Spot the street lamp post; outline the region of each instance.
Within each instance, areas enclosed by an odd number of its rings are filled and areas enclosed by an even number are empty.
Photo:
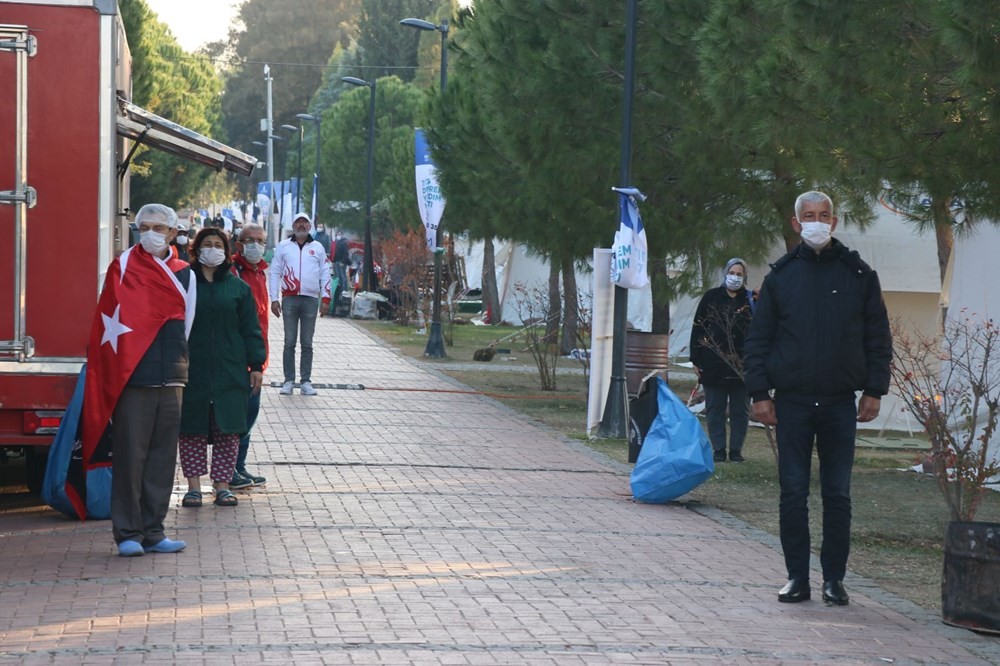
[[[628,392],[625,375],[626,355],[626,336],[628,289],[616,285],[614,289],[612,360],[611,379],[602,420],[597,433],[600,438],[628,438]],[[624,97],[622,134],[620,142],[620,188],[631,187],[631,173],[633,104],[635,81],[635,66],[637,11],[637,0],[627,0],[625,30]]]
[[[298,189],[291,188],[295,193],[295,199],[294,214],[300,213],[301,183],[302,159],[302,150],[303,128],[288,124],[284,124],[280,127],[290,133],[298,133],[299,137],[297,152],[298,154],[298,167],[297,171]]]
[[[443,234],[442,224],[440,222],[436,231],[434,258],[434,277],[432,319],[424,356],[434,358],[442,358],[446,357],[441,320],[441,302],[442,256],[444,250],[442,246]],[[413,18],[407,18],[400,21],[400,24],[424,31],[440,31],[441,38],[440,95],[444,94],[447,81],[447,38],[449,30],[449,24],[447,20],[443,20],[439,26],[425,20]]]
[[[373,265],[371,227],[372,221],[372,190],[373,186],[375,113],[376,87],[376,80],[368,81],[354,77],[342,77],[342,81],[349,84],[359,86],[366,86],[370,88],[368,139],[366,202],[364,248],[364,259],[362,279],[362,291],[370,291],[374,284],[374,270]]]
[[[301,120],[315,122],[315,142],[316,148],[315,165],[314,167],[315,179],[313,190],[314,209],[313,214],[314,218],[313,223],[318,225],[318,219],[320,210],[319,199],[320,168],[321,150],[321,127],[322,117],[319,115],[314,116],[306,113],[300,113],[295,116]]]
[[[266,212],[267,220],[263,225],[267,234],[271,234],[270,223],[270,215],[271,211],[270,210]],[[267,143],[255,140],[251,142],[254,146],[267,148]],[[266,166],[264,165],[271,166],[270,165],[262,161],[258,161],[257,167]],[[273,191],[269,196],[269,200],[273,199]],[[261,209],[261,215],[264,216],[265,212]],[[269,188],[273,187],[269,183]],[[273,211],[273,204],[271,207]],[[262,179],[265,176],[261,176]]]

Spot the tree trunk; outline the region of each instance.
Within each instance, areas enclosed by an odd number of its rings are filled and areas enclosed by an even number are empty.
[[[502,322],[502,314],[497,285],[493,236],[484,239],[484,256],[483,254],[481,296],[483,309],[489,316],[489,324],[494,325]]]
[[[561,317],[561,296],[559,279],[560,271],[560,263],[555,256],[549,256],[550,272],[548,286],[548,310],[546,314],[545,331],[545,341],[550,344],[557,343]]]
[[[943,285],[945,274],[954,243],[953,230],[953,219],[950,208],[951,200],[946,197],[933,197],[932,202],[932,208],[937,246],[937,252],[939,267],[939,275],[942,286]]]
[[[560,355],[568,355],[577,345],[577,333],[579,322],[579,304],[574,262],[572,258],[565,258],[562,262],[563,288],[564,312],[562,334],[560,342]]]

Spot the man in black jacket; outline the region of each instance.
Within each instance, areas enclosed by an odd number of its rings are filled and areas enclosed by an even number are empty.
[[[856,422],[870,422],[878,415],[881,397],[888,392],[892,346],[888,317],[876,272],[839,241],[831,237],[838,221],[828,195],[813,190],[797,197],[792,225],[803,241],[773,265],[771,273],[765,278],[745,345],[745,382],[753,403],[753,417],[765,425],[777,426],[780,493],[780,534],[789,581],[779,593],[779,602],[798,602],[810,599],[809,574],[810,543],[808,517],[809,480],[814,442],[819,457],[823,513],[823,537],[821,559],[824,580],[822,597],[827,604],[846,605],[849,599],[843,584],[849,550],[851,513],[850,482],[855,446]],[[857,390],[863,392],[859,405],[855,404]]]

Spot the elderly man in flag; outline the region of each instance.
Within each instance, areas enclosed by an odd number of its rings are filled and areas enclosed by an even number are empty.
[[[180,552],[187,544],[165,537],[163,522],[168,510],[175,472],[183,389],[188,379],[188,338],[194,317],[196,286],[188,264],[177,259],[170,246],[177,233],[178,219],[171,207],[149,203],[139,210],[135,219],[141,243],[128,249],[109,266],[90,335],[82,417],[82,473],[68,475],[67,493],[82,519],[86,513],[85,470],[112,465],[111,516],[114,537],[120,556],[140,556],[147,552]]]

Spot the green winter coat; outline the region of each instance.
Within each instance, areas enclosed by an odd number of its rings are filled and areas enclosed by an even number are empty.
[[[187,434],[209,434],[209,410],[213,407],[216,422],[221,432],[229,434],[244,434],[247,430],[247,406],[250,384],[249,369],[260,370],[265,360],[265,347],[252,294],[248,286],[230,272],[230,265],[227,261],[216,269],[213,282],[208,282],[197,265],[192,268],[197,281],[196,312],[188,343],[190,360],[189,381],[184,391],[181,432]]]

